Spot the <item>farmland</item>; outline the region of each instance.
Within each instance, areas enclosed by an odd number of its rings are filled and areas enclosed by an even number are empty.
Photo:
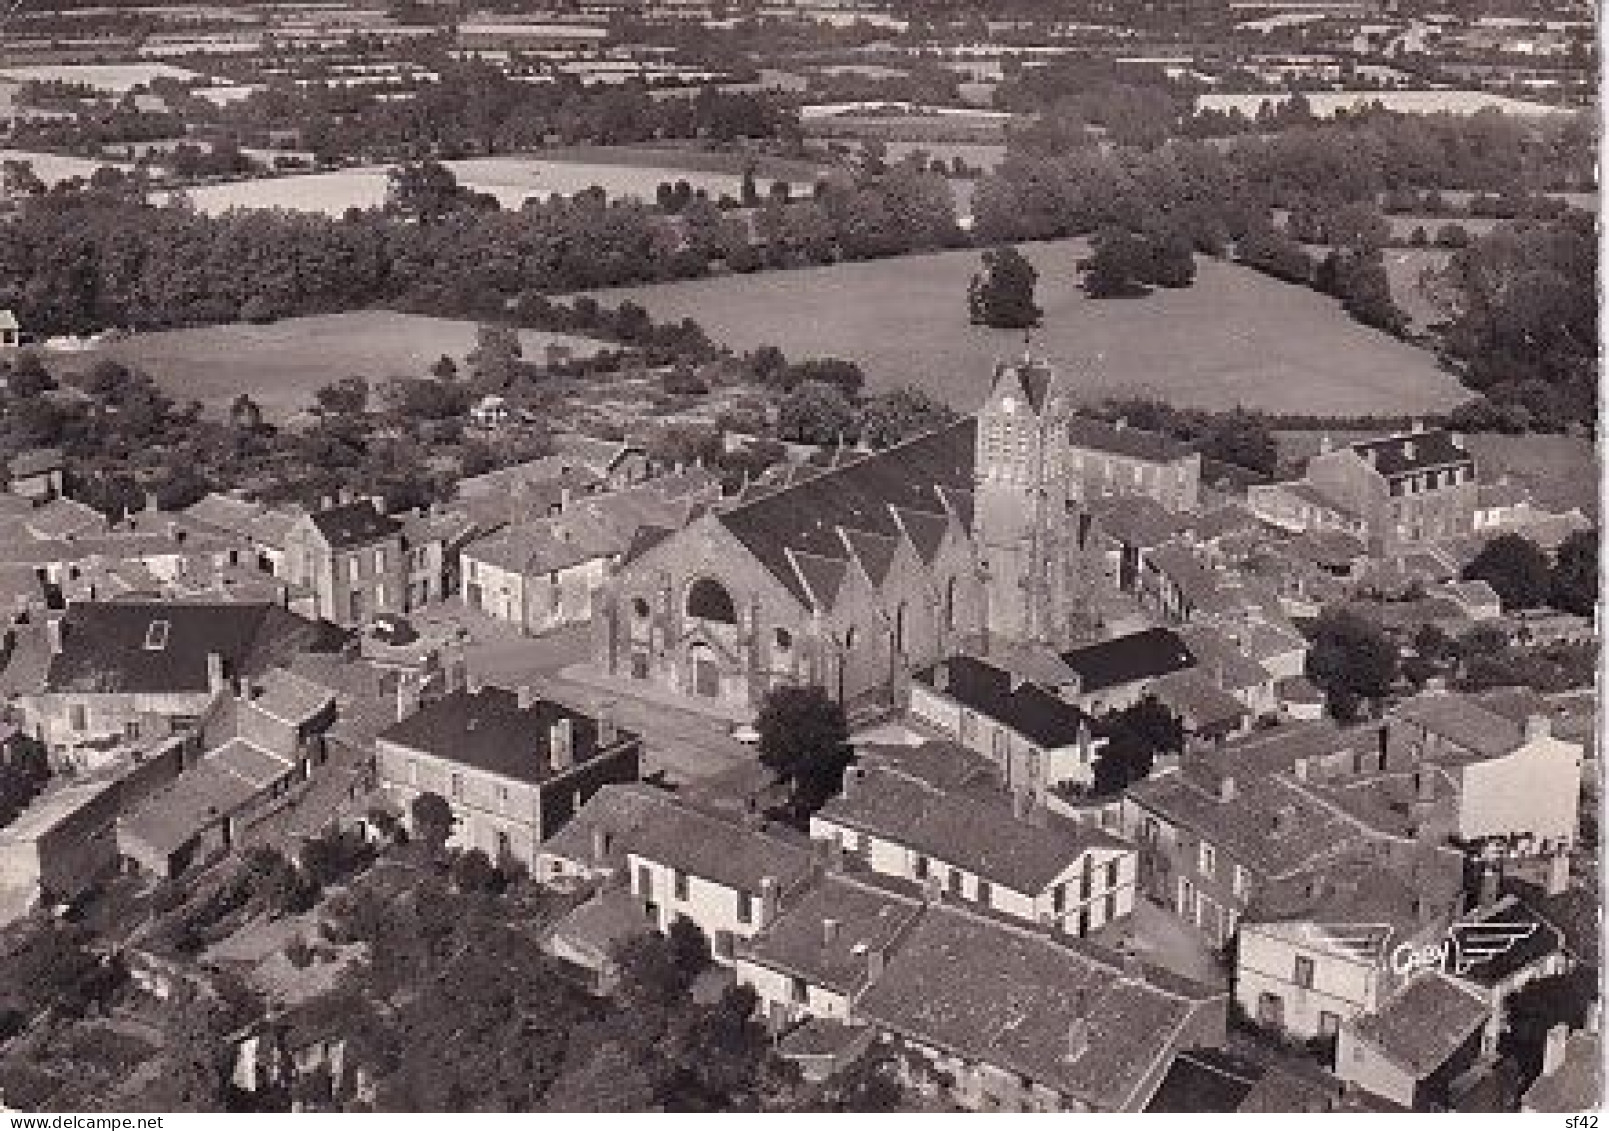
[[[1338,112],[1377,102],[1389,110],[1404,113],[1432,113],[1473,114],[1486,109],[1494,109],[1519,116],[1551,116],[1575,112],[1546,104],[1529,102],[1478,90],[1390,90],[1386,91],[1318,91],[1305,93],[1313,113],[1320,117],[1330,117]],[[1289,99],[1290,95],[1281,93],[1245,93],[1241,94],[1205,94],[1198,96],[1197,108],[1227,112],[1235,109],[1248,116],[1254,116],[1262,105],[1276,106]]]
[[[20,161],[31,165],[35,175],[46,184],[50,185],[75,177],[87,178],[103,165],[119,166],[118,162],[97,160],[73,156],[9,149],[0,149],[0,161]]]
[[[1195,286],[1136,299],[1089,300],[1077,287],[1076,261],[1088,247],[1079,240],[1030,245],[1025,250],[1040,272],[1037,300],[1045,311],[1043,326],[1034,333],[1034,349],[1059,365],[1078,396],[1091,400],[1119,394],[1149,395],[1207,408],[1252,407],[1290,413],[1367,414],[1425,412],[1452,407],[1470,395],[1427,352],[1352,322],[1331,299],[1216,260],[1201,258]],[[740,350],[773,343],[791,356],[833,354],[862,364],[874,389],[913,383],[963,409],[980,404],[993,363],[1022,351],[1021,334],[969,325],[965,305],[966,285],[978,262],[975,252],[951,252],[893,260],[617,289],[599,296],[610,302],[631,297],[661,320],[694,317],[716,338]]]
[[[16,81],[59,81],[83,84],[111,94],[124,94],[136,87],[148,85],[154,78],[191,79],[198,77],[195,72],[164,63],[121,63],[117,64],[43,64],[0,68],[0,78]]]
[[[147,371],[176,397],[199,400],[213,408],[226,406],[241,392],[251,395],[271,419],[283,419],[310,405],[315,390],[345,376],[363,376],[375,382],[393,376],[422,376],[443,353],[460,361],[474,343],[475,327],[471,322],[415,316],[387,311],[366,311],[290,319],[268,325],[236,324],[140,334],[104,346],[98,353],[65,355],[58,364],[61,369],[83,368],[96,356],[108,356]],[[520,337],[526,357],[539,359],[547,342],[569,344],[577,355],[596,353],[601,344],[592,340],[523,330]]]

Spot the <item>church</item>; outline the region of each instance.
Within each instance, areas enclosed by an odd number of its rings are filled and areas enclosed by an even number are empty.
[[[1054,369],[1039,360],[997,367],[989,397],[979,413],[879,452],[707,512],[679,531],[643,528],[602,592],[594,619],[593,663],[609,675],[744,711],[755,708],[769,688],[788,683],[819,684],[847,707],[898,701],[913,673],[959,652],[1026,645],[1062,650],[1102,635],[1092,596],[1110,582],[1092,545],[1086,501],[1105,494],[1148,494],[1172,510],[1194,510],[1199,492],[1200,456],[1164,437],[1077,415]]]

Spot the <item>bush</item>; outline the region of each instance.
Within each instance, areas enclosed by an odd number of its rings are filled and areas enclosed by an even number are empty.
[[[285,956],[294,968],[303,971],[312,965],[316,956],[311,946],[300,936],[296,936],[287,943],[284,949]]]

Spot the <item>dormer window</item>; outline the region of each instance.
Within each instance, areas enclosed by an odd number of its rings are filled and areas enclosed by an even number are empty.
[[[170,630],[170,622],[166,620],[154,620],[149,624],[143,645],[145,650],[157,651],[164,650],[168,641]]]

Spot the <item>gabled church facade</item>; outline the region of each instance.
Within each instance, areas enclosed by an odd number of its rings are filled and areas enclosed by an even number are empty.
[[[976,416],[702,516],[681,531],[642,530],[602,593],[594,622],[593,663],[612,677],[748,711],[775,685],[820,684],[845,705],[901,698],[911,673],[959,652],[989,649],[992,642],[1045,645],[1058,650],[1099,635],[1089,598],[1104,576],[1093,548],[1070,423],[1076,419],[1052,369],[1027,358],[1016,366],[998,367],[988,401]]]

